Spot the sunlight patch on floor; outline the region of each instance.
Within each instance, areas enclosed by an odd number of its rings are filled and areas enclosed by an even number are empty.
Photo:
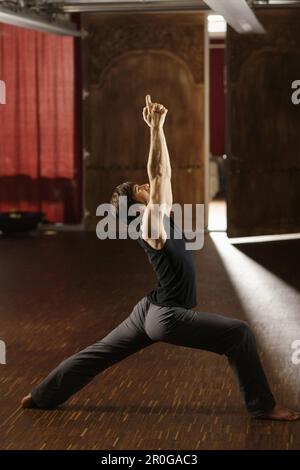
[[[292,345],[293,340],[300,340],[300,293],[287,283],[233,246],[225,233],[214,233],[209,234],[216,248],[244,310],[246,319],[254,329],[261,345],[271,362],[277,378],[289,377],[290,383],[299,383],[300,377],[300,367],[292,363],[291,357],[293,352]]]

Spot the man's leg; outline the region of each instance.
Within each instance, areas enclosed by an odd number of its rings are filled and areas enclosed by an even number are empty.
[[[109,367],[141,349],[154,343],[146,334],[144,328],[144,321],[149,303],[144,297],[134,308],[130,315],[120,324],[101,340],[66,359],[47,376],[42,383],[31,391],[31,396],[35,405],[40,408],[50,408],[58,405],[64,402],[73,394],[82,388],[87,384],[98,374]]]
[[[246,322],[216,314],[202,313],[189,309],[156,307],[151,304],[146,322],[146,330],[149,336],[157,340],[188,347],[196,348],[226,355],[230,364],[236,375],[248,411],[255,416],[261,413],[271,409],[276,405],[257,352],[256,343],[254,335]]]

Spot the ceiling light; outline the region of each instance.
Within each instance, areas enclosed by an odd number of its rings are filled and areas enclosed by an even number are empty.
[[[211,33],[225,33],[226,31],[226,23],[222,15],[208,15],[207,20],[208,18],[208,32]]]

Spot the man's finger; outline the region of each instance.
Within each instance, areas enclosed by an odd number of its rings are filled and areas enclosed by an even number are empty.
[[[151,100],[151,96],[150,95],[146,95],[146,106],[151,106],[152,104]]]
[[[147,108],[143,108],[143,117],[146,122],[147,122],[148,112],[147,113]]]

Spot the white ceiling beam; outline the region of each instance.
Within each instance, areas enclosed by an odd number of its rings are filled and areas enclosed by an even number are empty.
[[[77,30],[74,24],[70,22],[54,21],[47,21],[43,19],[38,15],[21,13],[16,13],[9,10],[1,7],[0,10],[0,23],[4,23],[16,26],[39,31],[49,33],[60,35],[71,36],[76,36],[80,37],[83,36],[83,31]]]
[[[248,5],[246,0],[203,0],[215,13],[223,16],[228,24],[237,32],[243,34],[247,34],[251,33],[258,34],[262,34],[266,33],[265,29],[256,17],[254,13]]]
[[[208,8],[202,0],[106,0],[102,1],[98,0],[64,0],[61,7],[64,12],[72,13],[77,12],[147,12],[164,12],[168,11],[172,12],[181,11],[186,11],[195,12],[203,10],[208,10]]]

